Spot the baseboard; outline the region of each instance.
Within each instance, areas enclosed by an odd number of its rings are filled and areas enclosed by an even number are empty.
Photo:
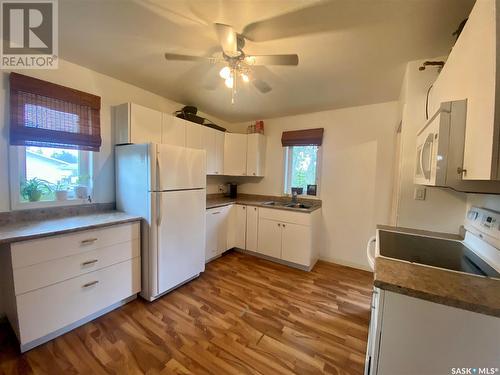
[[[373,272],[373,270],[368,266],[367,265],[354,263],[335,258],[330,258],[320,257],[319,260],[324,262],[336,264],[353,268],[366,271]]]
[[[131,296],[114,304],[103,309],[80,320],[66,326],[40,338],[34,340],[26,344],[20,345],[20,349],[21,353],[25,352],[49,341],[70,331],[114,310],[137,298],[137,293]]]
[[[245,254],[254,256],[263,259],[273,262],[288,266],[294,268],[309,272],[310,271],[312,270],[316,263],[315,261],[310,267],[286,261],[268,256],[255,252],[238,248],[234,248],[235,251]]]

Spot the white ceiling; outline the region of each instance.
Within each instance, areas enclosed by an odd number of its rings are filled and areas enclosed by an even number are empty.
[[[338,0],[324,1],[300,0],[61,0],[59,4],[60,54],[62,58],[138,86],[176,101],[197,106],[203,111],[226,120],[236,122],[388,101],[398,98],[406,61],[448,54],[454,40],[451,34],[469,13],[474,0]],[[163,54],[167,52],[201,55],[210,55],[219,52],[213,22],[231,24],[237,32],[242,32],[247,24],[263,21],[255,25],[253,37],[263,41],[256,42],[246,41],[245,54],[274,54],[297,53],[299,57],[299,67],[284,66],[254,67],[254,74],[274,88],[270,93],[262,94],[251,85],[243,85],[238,92],[235,104],[231,104],[230,93],[217,74],[221,66],[192,62],[165,61]],[[207,84],[214,80],[221,82],[215,90],[206,89]]]

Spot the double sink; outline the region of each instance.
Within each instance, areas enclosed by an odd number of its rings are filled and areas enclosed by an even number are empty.
[[[309,209],[313,206],[310,204],[296,202],[292,202],[272,201],[268,201],[270,202],[265,202],[262,204],[263,206],[280,207],[296,209]]]

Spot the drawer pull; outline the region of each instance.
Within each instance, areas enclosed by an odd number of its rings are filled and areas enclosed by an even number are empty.
[[[82,286],[82,288],[86,288],[90,287],[99,283],[99,281],[97,280],[93,281],[87,283]]]
[[[91,259],[93,260],[89,260],[82,263],[82,266],[86,266],[94,264],[98,262],[98,259]]]
[[[213,212],[212,215],[220,214],[222,212],[219,211],[217,212]]]
[[[91,239],[86,239],[81,241],[81,244],[84,245],[91,244],[98,240],[97,238],[89,238]]]

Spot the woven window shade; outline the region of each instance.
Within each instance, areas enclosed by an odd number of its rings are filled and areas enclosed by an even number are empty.
[[[101,145],[100,126],[100,97],[52,83],[15,73],[10,73],[10,145],[49,147],[90,151],[98,151]]]
[[[294,131],[287,131],[282,133],[281,143],[283,147],[292,146],[321,146],[323,137],[324,129],[322,128],[317,128],[313,129],[309,129]]]

